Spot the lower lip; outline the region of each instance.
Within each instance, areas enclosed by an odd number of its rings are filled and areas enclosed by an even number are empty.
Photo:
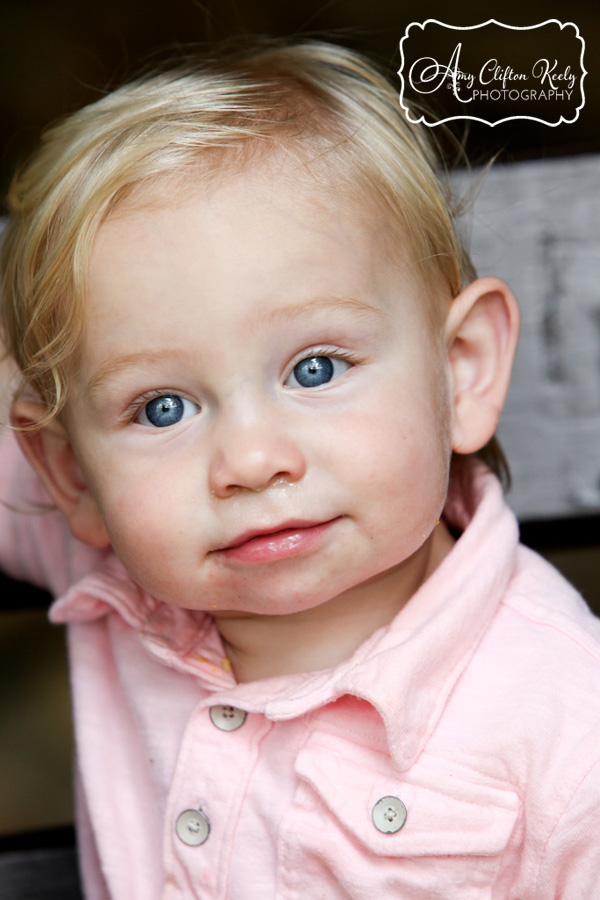
[[[311,549],[338,520],[334,519],[320,524],[304,527],[296,527],[269,534],[259,535],[237,546],[224,549],[220,552],[228,559],[248,563],[266,563],[289,558],[303,553]]]

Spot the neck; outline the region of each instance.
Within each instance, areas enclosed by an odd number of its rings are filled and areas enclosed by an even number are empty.
[[[298,613],[278,616],[231,614],[214,618],[238,683],[247,682],[274,676],[322,670],[333,667],[349,657],[378,629],[390,623],[450,550],[454,542],[442,521],[421,548],[406,561],[316,607]]]

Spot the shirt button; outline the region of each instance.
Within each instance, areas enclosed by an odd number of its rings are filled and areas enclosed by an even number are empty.
[[[226,731],[233,731],[238,729],[244,724],[247,713],[243,710],[227,705],[218,705],[210,708],[209,712],[212,723],[221,730]]]
[[[387,834],[391,834],[400,830],[403,826],[407,817],[407,811],[403,802],[398,798],[394,796],[385,796],[378,801],[373,808],[372,815],[373,822],[376,828],[381,832]]]
[[[210,830],[210,824],[208,818],[201,811],[193,809],[187,809],[178,816],[175,827],[177,835],[183,843],[189,846],[198,846],[202,844],[207,840]]]

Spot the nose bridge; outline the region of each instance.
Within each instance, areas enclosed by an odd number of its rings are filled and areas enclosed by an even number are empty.
[[[240,489],[262,491],[277,481],[295,482],[302,478],[306,469],[304,455],[290,428],[290,424],[282,414],[275,401],[259,396],[249,388],[231,397],[220,409],[214,431],[214,444],[209,470],[209,488],[214,495],[225,497]]]

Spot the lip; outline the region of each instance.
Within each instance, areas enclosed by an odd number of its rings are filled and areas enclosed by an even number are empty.
[[[304,553],[313,547],[340,517],[329,520],[317,522],[311,521],[294,520],[282,523],[273,528],[258,530],[250,530],[237,537],[226,546],[217,551],[228,559],[248,563],[265,563],[289,558]]]

